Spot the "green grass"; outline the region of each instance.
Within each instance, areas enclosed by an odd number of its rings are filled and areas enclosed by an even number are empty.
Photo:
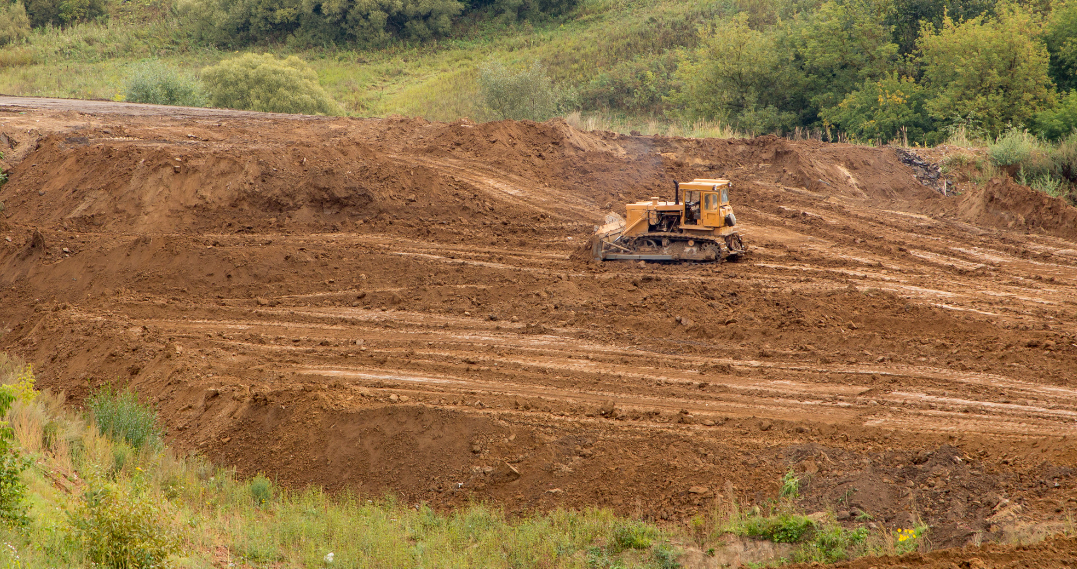
[[[97,426],[102,434],[123,442],[136,450],[144,448],[158,448],[162,443],[162,432],[158,426],[155,412],[150,408],[140,403],[135,393],[128,389],[116,391],[111,387],[106,387],[91,395],[87,400],[87,405]],[[121,465],[125,455],[121,446],[114,453],[115,461]]]
[[[555,81],[574,89],[584,88],[601,73],[634,58],[654,59],[674,48],[696,45],[697,28],[714,9],[714,2],[694,0],[688,2],[601,0],[584,0],[572,17],[539,25],[484,22],[461,28],[456,38],[416,45],[400,43],[378,50],[362,51],[328,48],[296,49],[285,44],[258,46],[245,51],[300,56],[316,70],[321,83],[347,114],[357,116],[418,116],[433,120],[451,121],[463,117],[481,121],[493,118],[478,102],[478,67],[492,58],[518,68],[539,60]],[[133,63],[148,59],[197,76],[203,69],[237,54],[198,44],[185,29],[183,19],[157,1],[149,12],[115,13],[107,23],[86,22],[62,29],[35,29],[24,45],[6,47],[0,55],[0,92],[13,95],[120,100]],[[634,117],[600,112],[598,121],[609,130],[642,130],[652,121],[663,123],[649,130],[665,133],[672,124],[664,119],[655,119],[644,113]],[[692,125],[674,125],[683,134],[706,134],[713,130],[692,131]]]

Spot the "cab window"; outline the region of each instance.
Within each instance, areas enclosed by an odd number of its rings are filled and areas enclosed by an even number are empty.
[[[724,203],[728,203],[729,199],[728,194],[728,187],[724,187],[721,191],[721,202]]]
[[[710,211],[715,211],[718,207],[718,194],[712,193],[705,193],[704,196],[704,206],[705,210]]]

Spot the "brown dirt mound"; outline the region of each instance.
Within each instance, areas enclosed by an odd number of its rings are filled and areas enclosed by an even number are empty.
[[[1074,239],[1077,235],[1077,209],[1067,203],[1064,199],[1051,197],[1030,188],[1016,184],[1010,178],[992,180],[982,188],[963,195],[960,199],[957,209],[960,218],[970,223],[983,226],[1040,232],[1067,239]]]

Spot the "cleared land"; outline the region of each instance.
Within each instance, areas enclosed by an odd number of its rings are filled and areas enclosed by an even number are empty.
[[[409,119],[334,119],[90,102],[0,98],[0,144],[9,181],[0,191],[0,349],[35,362],[42,386],[65,391],[75,404],[104,382],[129,383],[158,405],[174,446],[289,483],[352,488],[447,507],[480,498],[516,511],[603,504],[625,514],[680,523],[722,501],[758,502],[777,495],[779,477],[791,468],[801,476],[805,509],[866,512],[887,528],[927,522],[934,546],[948,547],[1069,530],[1077,498],[1074,438],[1077,428],[1077,209],[1002,180],[949,197],[923,184],[895,150],[761,137],[749,140],[683,139],[577,131],[563,123],[434,123]],[[604,213],[630,200],[672,194],[672,180],[718,176],[734,180],[732,201],[751,253],[742,262],[714,266],[587,262],[576,254]],[[1072,541],[1058,540],[1028,550],[969,552],[1040,563],[1074,553]],[[944,567],[953,556],[921,559]]]

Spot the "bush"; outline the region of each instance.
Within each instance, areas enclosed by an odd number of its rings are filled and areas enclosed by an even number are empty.
[[[1038,147],[1038,141],[1028,131],[1012,127],[998,136],[993,144],[989,145],[989,153],[993,161],[998,165],[1004,167],[1015,166],[1027,161],[1031,158],[1033,153]]]
[[[625,524],[617,526],[613,533],[610,550],[615,554],[625,550],[632,549],[641,550],[649,548],[652,544],[654,536],[650,528],[640,524]]]
[[[848,530],[838,525],[831,525],[817,531],[811,540],[803,545],[794,553],[793,560],[799,562],[832,563],[851,557],[851,549],[863,543],[868,535],[868,530],[862,527],[854,530]]]
[[[1051,157],[1054,167],[1055,175],[1077,184],[1077,130],[1065,138],[1059,144],[1051,153]]]
[[[209,93],[211,106],[267,112],[315,114],[327,115],[338,114],[338,106],[320,85],[316,74],[305,62],[294,56],[281,60],[269,54],[245,54],[238,57],[226,60],[203,71],[203,80]]]
[[[262,474],[259,474],[250,481],[249,485],[251,494],[256,506],[263,507],[273,499],[274,494],[274,490],[272,482]]]
[[[536,61],[529,67],[517,73],[513,72],[501,63],[496,61],[489,61],[480,68],[480,91],[485,105],[497,119],[529,120],[542,121],[557,115],[570,98],[555,85],[547,75],[544,67]]]
[[[141,103],[198,107],[205,106],[206,100],[201,84],[194,78],[156,60],[148,60],[131,66],[124,90],[124,96],[127,101]]]
[[[153,409],[140,403],[134,393],[129,390],[116,392],[109,386],[91,395],[87,402],[100,432],[114,439],[124,441],[135,449],[148,448],[158,448],[162,443],[162,433],[157,424],[156,414]]]
[[[665,100],[670,93],[673,72],[676,68],[676,57],[672,51],[661,55],[645,57],[638,56],[630,61],[622,61],[608,69],[603,70],[584,87],[580,95],[581,102],[586,108],[593,109],[656,113],[661,112],[665,106]]]
[[[119,569],[136,569],[161,567],[167,557],[178,549],[178,542],[173,533],[166,528],[164,515],[150,495],[138,491],[125,490],[109,485],[88,489],[83,495],[78,506],[70,515],[70,522],[75,537],[83,546],[90,560],[97,564]]]
[[[30,25],[35,28],[51,25],[58,26],[64,26],[87,20],[106,18],[108,14],[105,0],[25,0],[25,9],[30,21]]]
[[[778,543],[795,543],[800,541],[811,531],[815,528],[815,523],[806,516],[786,513],[765,517],[759,516],[747,519],[744,523],[743,530],[746,535],[766,539]]]
[[[462,12],[464,5],[458,0],[420,0],[313,2],[298,0],[190,0],[180,7],[189,17],[196,37],[217,45],[234,46],[269,40],[286,41],[290,36],[303,43],[315,45],[350,42],[366,47],[382,46],[395,38],[422,40],[449,33],[453,19]]]
[[[0,3],[0,46],[3,46],[20,41],[28,36],[31,28],[29,19],[22,1],[16,1],[5,6]]]
[[[1033,121],[1033,129],[1040,136],[1048,140],[1059,140],[1077,131],[1077,90],[1073,90],[1063,99],[1057,107],[1037,113]]]
[[[6,421],[0,421],[0,521],[9,525],[25,525],[28,521],[26,514],[27,508],[24,502],[26,487],[21,478],[21,473],[29,467],[30,461],[19,454],[11,445],[14,438],[14,432]],[[6,417],[13,403],[16,399],[16,391],[9,385],[0,386],[0,417]]]

